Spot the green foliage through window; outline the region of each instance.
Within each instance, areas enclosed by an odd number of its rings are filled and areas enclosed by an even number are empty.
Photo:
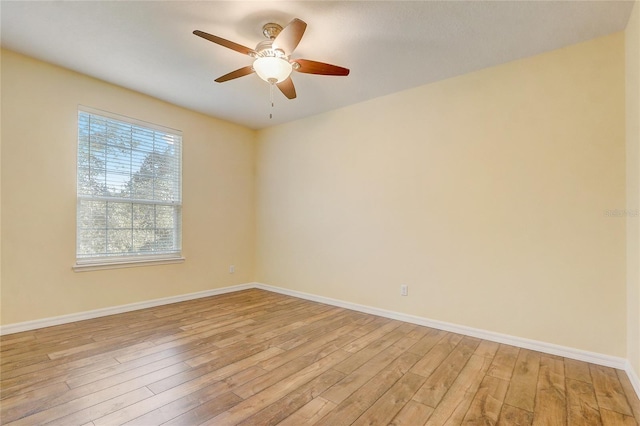
[[[78,200],[77,225],[77,257],[79,261],[106,258],[152,256],[179,256],[181,251],[181,148],[182,138],[180,132],[168,129],[164,130],[159,126],[148,127],[133,120],[100,115],[80,109],[78,116],[77,194]]]

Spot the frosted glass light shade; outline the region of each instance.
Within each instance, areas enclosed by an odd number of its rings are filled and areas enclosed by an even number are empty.
[[[260,78],[270,83],[279,83],[288,78],[292,71],[292,65],[287,60],[276,57],[258,57],[253,64],[253,68]]]

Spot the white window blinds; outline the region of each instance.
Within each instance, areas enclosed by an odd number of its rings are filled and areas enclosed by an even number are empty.
[[[121,261],[160,258],[172,258],[181,256],[181,149],[182,139],[181,132],[107,113],[81,109],[78,113],[77,200],[77,263]]]

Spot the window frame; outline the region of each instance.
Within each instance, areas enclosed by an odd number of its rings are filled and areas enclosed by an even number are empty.
[[[133,118],[85,106],[78,104],[76,127],[77,136],[76,153],[76,261],[72,269],[77,272],[107,269],[126,268],[153,265],[181,263],[185,261],[182,252],[182,168],[183,164],[182,149],[182,131]],[[114,120],[151,131],[165,133],[179,138],[178,165],[178,201],[166,202],[150,198],[144,199],[136,199],[103,195],[86,195],[80,194],[80,181],[79,177],[80,167],[80,113],[98,116],[101,118]],[[173,238],[177,240],[177,250],[165,253],[141,253],[125,255],[110,254],[91,256],[80,256],[80,204],[82,199],[89,200],[131,204],[132,208],[137,205],[168,205],[177,207],[179,213],[178,217],[174,223]],[[105,230],[109,229],[108,225],[105,225]],[[105,177],[109,175],[107,169]]]

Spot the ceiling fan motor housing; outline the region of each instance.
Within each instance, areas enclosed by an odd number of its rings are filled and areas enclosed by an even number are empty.
[[[285,59],[287,58],[285,54],[286,53],[279,49],[273,49],[272,45],[274,40],[270,39],[268,40],[264,40],[258,43],[255,49],[257,57],[276,57]]]

